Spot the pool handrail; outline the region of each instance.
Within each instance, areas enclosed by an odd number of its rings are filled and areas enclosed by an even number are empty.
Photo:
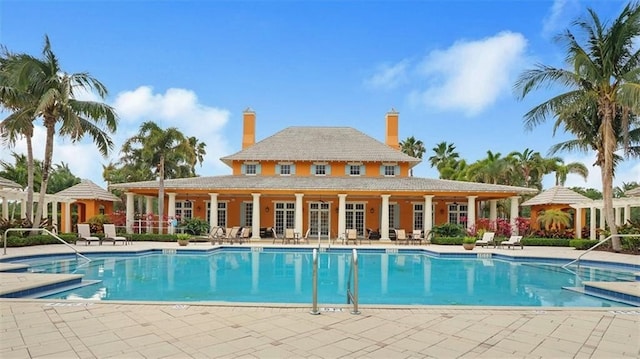
[[[75,248],[58,236],[50,231],[44,228],[10,228],[5,230],[3,237],[4,237],[4,250],[3,255],[7,255],[7,240],[8,232],[26,232],[35,231],[44,232],[49,235],[50,235],[59,241],[73,250],[77,256],[81,257],[86,260],[90,262],[92,260],[87,257],[83,255]]]
[[[318,273],[318,251],[315,249],[313,249],[313,256],[312,265],[313,265],[312,272],[312,309],[309,314],[315,315],[319,315],[321,313],[318,309],[317,295]]]
[[[587,254],[596,248],[615,237],[640,237],[640,235],[638,234],[617,234],[615,235],[611,235],[601,240],[596,244],[588,249],[583,253],[581,254],[575,259],[564,265],[562,265],[562,268],[567,269],[567,267],[577,262],[577,266],[579,270],[580,264],[580,259]]]
[[[359,296],[358,269],[358,259],[357,250],[354,248],[352,251],[351,266],[349,272],[347,286],[347,304],[353,303],[353,309],[350,314],[361,314],[358,308]],[[351,289],[351,285],[353,279],[353,292]]]

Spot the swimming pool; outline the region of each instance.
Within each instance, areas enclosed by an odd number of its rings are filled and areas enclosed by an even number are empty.
[[[68,258],[54,259],[46,257],[29,261],[32,271],[54,273],[82,273],[85,279],[100,281],[95,284],[48,296],[51,299],[88,299],[95,300],[223,302],[311,303],[312,252],[308,249],[291,251],[254,249],[241,249],[219,250],[206,253],[175,254],[115,255],[92,257],[91,263]],[[554,265],[485,258],[436,258],[422,251],[401,251],[397,253],[387,253],[383,251],[359,251],[359,295],[361,304],[517,306],[583,307],[624,306],[623,304],[576,293],[562,288],[579,286],[579,280],[617,280],[625,276],[631,277],[631,273],[616,270],[589,268],[579,277]],[[332,251],[319,254],[318,302],[324,304],[345,304],[349,270],[351,265],[351,251]]]

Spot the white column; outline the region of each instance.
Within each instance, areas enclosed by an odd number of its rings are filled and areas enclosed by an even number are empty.
[[[582,238],[582,213],[583,209],[581,208],[576,208],[575,211],[575,238],[580,239]]]
[[[175,207],[176,193],[167,193],[168,199],[168,211],[167,217],[168,215],[169,220],[171,220],[175,218]],[[169,228],[169,234],[173,234],[174,233],[174,229],[172,225],[170,225]],[[161,226],[164,224],[162,219],[160,219]]]
[[[489,219],[492,226],[495,226],[497,218],[497,200],[490,200],[489,203],[490,207],[489,214]]]
[[[210,228],[216,227],[218,223],[218,194],[216,193],[209,193],[210,197],[209,215],[210,221]]]
[[[595,241],[596,237],[596,207],[591,207],[590,210],[590,239]]]
[[[27,200],[27,196],[25,193],[22,197],[21,204],[21,218],[26,218],[27,216],[26,206]],[[34,195],[34,200],[36,196],[37,197],[35,193]],[[35,213],[35,209],[34,211],[34,215]]]
[[[9,218],[8,197],[1,197],[2,201],[2,218],[7,219]]]
[[[125,193],[126,197],[126,232],[129,233],[133,233],[134,217],[134,193],[128,192]]]
[[[605,221],[604,208],[602,207],[599,208],[600,218],[599,227],[600,229],[604,229],[605,227]],[[605,238],[603,232],[600,232],[600,234],[599,239],[601,240]]]
[[[433,195],[424,195],[424,209],[423,213],[424,217],[423,219],[425,236],[427,236],[429,231],[431,231],[433,227],[433,214],[432,210],[433,204]]]
[[[476,219],[476,201],[477,196],[467,196],[468,201],[467,208],[467,229],[470,230],[475,227]]]
[[[342,237],[340,236],[345,236],[346,230],[346,200],[347,194],[338,194],[339,199],[338,206],[338,238]]]
[[[390,241],[389,234],[389,201],[390,195],[386,194],[381,195],[382,200],[381,219],[381,236],[380,241],[384,241],[388,242]]]
[[[252,211],[252,235],[251,240],[260,240],[260,225],[261,221],[260,214],[260,199],[261,193],[252,193],[253,202]],[[297,217],[298,205],[296,202],[296,223],[297,221]]]
[[[58,202],[59,201],[55,200],[51,202],[52,204],[52,224],[54,228],[55,233],[58,233],[58,228],[59,230],[58,223]]]
[[[510,223],[512,230],[512,234],[514,235],[518,235],[518,230],[516,220],[518,216],[519,202],[519,198],[518,196],[514,196],[512,197],[511,198]]]
[[[65,214],[65,218],[63,219],[65,224],[65,230],[68,234],[69,233],[73,232],[73,229],[71,227],[71,204],[69,201],[65,201],[67,202],[64,202]],[[126,223],[129,223],[128,219]],[[128,213],[127,211],[127,215],[128,217]]]
[[[295,225],[294,232],[298,233],[303,236],[303,198],[304,194],[300,193],[295,193]]]
[[[628,203],[624,208],[624,223],[622,224],[629,222],[631,218],[631,207]]]
[[[155,217],[149,215],[154,213],[153,208],[153,201],[154,197],[150,196],[145,196],[146,201],[145,206],[145,213],[146,211],[145,217],[147,220],[146,232],[149,233],[153,233],[153,218]]]

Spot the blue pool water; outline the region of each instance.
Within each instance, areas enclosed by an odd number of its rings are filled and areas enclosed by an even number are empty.
[[[30,262],[33,271],[56,273],[82,273],[85,279],[101,281],[96,284],[49,296],[53,299],[77,299],[147,301],[203,301],[293,303],[312,303],[312,252],[250,251],[218,251],[207,254],[156,254],[136,256],[94,258],[88,263],[74,259],[42,259]],[[577,286],[580,279],[573,274],[554,266],[489,259],[442,259],[417,252],[408,254],[359,253],[360,304],[433,305],[530,306],[576,307],[625,306],[617,302],[608,301],[562,289]],[[351,252],[319,254],[318,302],[324,304],[346,304],[346,291],[351,260]],[[588,280],[611,280],[625,274],[609,270],[587,269]]]

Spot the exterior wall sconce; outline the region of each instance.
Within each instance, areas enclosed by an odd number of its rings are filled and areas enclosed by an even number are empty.
[[[372,215],[375,211],[375,210],[372,206],[369,211]]]
[[[265,206],[265,212],[268,213],[269,213],[270,209],[268,205],[266,208]]]

